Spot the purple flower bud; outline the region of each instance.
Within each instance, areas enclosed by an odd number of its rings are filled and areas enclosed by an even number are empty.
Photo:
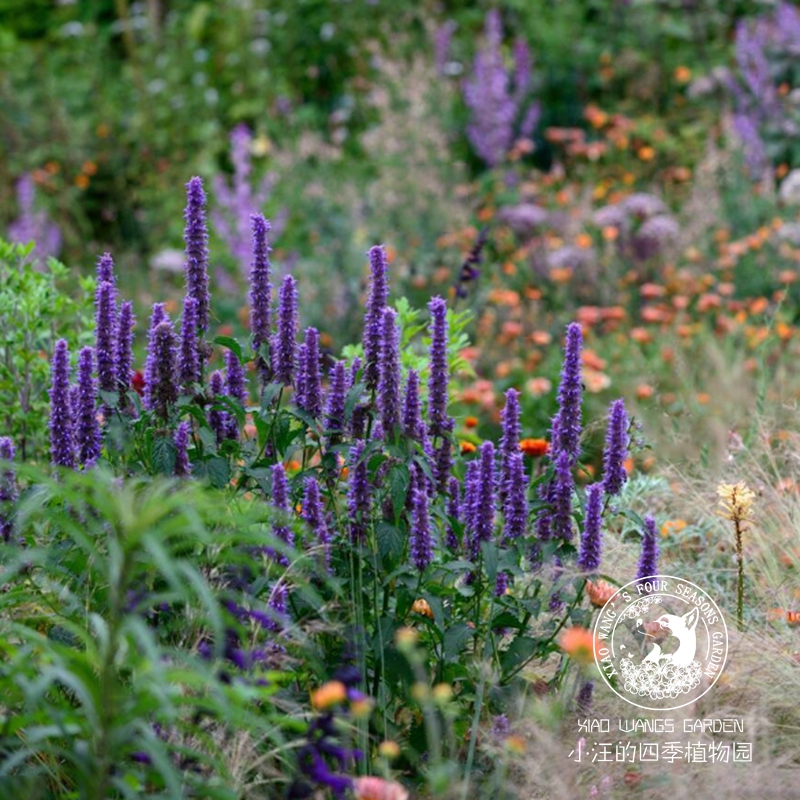
[[[495,473],[495,455],[494,446],[491,441],[485,441],[480,448],[480,465],[475,499],[474,522],[474,534],[472,540],[472,550],[471,555],[474,560],[480,553],[480,546],[482,542],[489,542],[493,539],[495,510],[495,490],[496,486]]]
[[[305,339],[303,347],[303,363],[299,371],[298,378],[303,388],[302,397],[298,399],[298,403],[311,417],[316,418],[321,415],[323,402],[320,367],[319,334],[316,328],[310,327],[305,330]]]
[[[586,493],[586,508],[583,534],[581,540],[577,564],[578,568],[584,572],[593,573],[599,569],[601,561],[602,536],[601,527],[602,506],[604,487],[603,483],[596,483],[588,487]]]
[[[421,407],[419,393],[419,373],[412,368],[408,373],[403,408],[403,427],[405,435],[421,443],[425,433],[425,427],[421,415]]]
[[[562,450],[557,456],[552,498],[553,509],[552,514],[552,529],[553,535],[566,541],[571,541],[573,536],[572,523],[572,495],[574,487],[574,482],[572,474],[570,456],[568,450]]]
[[[74,422],[75,426],[74,431],[78,462],[85,467],[94,463],[101,453],[101,435],[97,417],[97,384],[93,377],[94,365],[94,350],[90,347],[85,347],[79,352],[78,371],[78,405],[77,412]]]
[[[383,330],[382,345],[379,362],[379,376],[377,400],[384,437],[392,439],[400,424],[401,399],[400,394],[401,369],[400,364],[400,334],[397,322],[397,314],[393,309],[385,308],[383,316]]]
[[[181,323],[181,336],[179,366],[179,378],[183,394],[192,394],[195,385],[200,382],[200,358],[198,350],[197,325],[198,303],[197,298],[186,295]]]
[[[350,533],[351,541],[355,544],[363,544],[366,539],[371,511],[370,490],[366,460],[362,458],[365,447],[364,441],[358,441],[350,448],[350,459],[348,494],[348,510],[350,521]]]
[[[130,388],[133,364],[133,329],[135,322],[135,318],[133,314],[133,305],[131,301],[126,301],[121,305],[118,317],[115,341],[115,388],[120,392],[120,397],[124,398]],[[121,402],[119,406],[123,406],[125,402]]]
[[[272,287],[270,281],[271,266],[269,259],[270,248],[268,242],[270,223],[260,214],[251,215],[253,235],[253,260],[250,275],[250,324],[254,350],[257,354],[262,345],[271,343],[271,303]],[[264,384],[271,379],[270,366],[265,360],[259,358],[259,370]]]
[[[153,407],[150,398],[151,387],[154,385],[155,379],[154,370],[155,370],[154,347],[155,331],[159,324],[166,319],[166,315],[165,308],[163,303],[155,303],[152,307],[148,333],[147,355],[145,363],[144,376],[145,385],[144,400],[145,407],[149,410]]]
[[[460,484],[457,478],[453,476],[449,478],[448,487],[447,514],[453,522],[459,523],[461,519],[461,489]],[[446,533],[445,543],[448,549],[452,552],[458,552],[460,548],[460,543],[455,531],[450,523],[448,523]]]
[[[506,594],[509,584],[509,577],[507,572],[499,571],[496,576],[494,595],[496,597],[501,597]]]
[[[185,211],[185,227],[184,234],[186,262],[185,266],[186,294],[197,300],[197,321],[198,329],[202,335],[208,330],[210,306],[208,268],[208,237],[205,211],[206,197],[200,177],[194,177],[186,184],[187,192],[187,203]]]
[[[296,343],[298,324],[298,302],[296,281],[292,275],[286,275],[279,290],[277,328],[277,332],[273,338],[272,351],[272,369],[276,381],[284,385],[291,385],[294,377],[296,364]]]
[[[172,322],[165,318],[154,330],[148,353],[148,360],[152,362],[152,383],[146,386],[146,406],[155,412],[162,420],[167,421],[170,407],[176,403],[178,398],[176,352],[176,342]]]
[[[580,450],[581,421],[582,417],[581,403],[582,397],[581,364],[582,331],[579,323],[573,322],[567,327],[565,351],[558,394],[559,410],[553,420],[551,438],[551,452],[554,459],[562,450],[569,455],[571,464],[576,463]]]
[[[15,455],[15,447],[10,437],[0,437],[0,540],[6,544],[10,543],[13,535],[14,526],[13,515],[13,506],[18,498],[18,493],[16,481],[16,473],[12,465]]]
[[[176,454],[174,472],[175,476],[184,477],[189,476],[191,472],[191,465],[188,454],[188,449],[191,430],[191,425],[187,420],[179,424],[174,436],[174,442],[176,450]]]
[[[49,423],[51,462],[54,466],[75,468],[75,457],[73,441],[72,413],[70,403],[69,370],[70,372],[68,346],[66,340],[61,339],[56,342],[51,368],[51,383],[50,398],[51,410]]]
[[[107,282],[115,285],[114,263],[111,254],[106,252],[99,258],[96,266],[97,270],[97,275],[96,279],[98,288],[102,283]]]
[[[104,281],[98,285],[96,292],[95,307],[95,342],[97,358],[98,384],[100,390],[110,392],[117,391],[115,371],[114,345],[116,318],[116,290],[112,282]]]
[[[342,360],[335,363],[332,370],[325,414],[325,431],[326,443],[328,447],[335,445],[341,438],[344,432],[345,422],[346,386],[347,378],[345,364]]]
[[[289,507],[289,500],[288,485],[283,464],[279,463],[272,467],[272,487],[271,506],[277,511],[280,518],[273,526],[273,533],[276,538],[290,547],[294,547],[294,535],[292,529],[285,522]],[[288,566],[289,560],[287,556],[278,554],[270,549],[268,553],[274,558],[276,562],[284,566]]]
[[[655,520],[653,516],[648,514],[644,520],[644,529],[642,533],[642,547],[636,576],[637,580],[642,580],[648,577],[658,575],[658,563],[659,553],[658,536]]]
[[[314,477],[310,477],[305,480],[305,490],[302,508],[302,518],[307,524],[316,538],[317,543],[321,546],[325,569],[329,571],[331,552],[331,535],[327,523],[323,506],[321,499],[318,481]]]
[[[358,374],[361,369],[362,365],[361,359],[357,357],[354,357],[350,369],[348,379],[348,390],[352,388],[357,384],[358,378]]]
[[[365,318],[363,341],[365,361],[365,370],[364,377],[368,392],[377,390],[380,374],[379,365],[383,336],[383,313],[387,303],[389,291],[387,276],[387,261],[383,246],[374,246],[369,252],[371,274],[370,291]]]
[[[447,356],[448,338],[447,310],[446,301],[440,297],[435,297],[427,304],[431,315],[430,340],[430,373],[428,387],[429,391],[428,404],[428,417],[430,436],[444,436],[447,418],[449,369]]]
[[[411,528],[409,546],[411,561],[419,572],[423,572],[433,560],[433,545],[431,535],[427,492],[421,489],[416,489],[413,494]]]
[[[609,496],[617,496],[621,491],[623,486],[627,480],[627,473],[624,464],[628,454],[628,419],[623,399],[618,399],[611,404],[608,419],[608,424],[603,461],[604,465],[604,475],[603,479],[605,491]]]
[[[508,541],[524,536],[526,530],[528,510],[527,503],[527,490],[528,486],[525,471],[523,454],[517,450],[506,455],[504,460],[505,478],[506,482],[503,503],[504,526],[503,531],[503,540]]]
[[[218,447],[225,440],[227,429],[227,412],[220,410],[212,409],[208,412],[208,419],[209,425],[215,435]],[[211,373],[209,382],[212,404],[225,394],[224,387],[224,378],[221,371],[217,370]]]

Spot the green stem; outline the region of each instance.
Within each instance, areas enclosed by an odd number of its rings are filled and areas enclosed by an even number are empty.
[[[738,566],[737,607],[737,619],[739,632],[743,630],[743,609],[744,587],[744,566],[743,553],[741,524],[737,519],[735,522],[735,529],[736,547]]]
[[[469,794],[470,779],[475,752],[479,725],[482,708],[483,698],[485,686],[485,674],[482,674],[478,688],[475,705],[467,761],[465,766],[464,781],[464,787],[462,796],[463,800],[468,800]]]

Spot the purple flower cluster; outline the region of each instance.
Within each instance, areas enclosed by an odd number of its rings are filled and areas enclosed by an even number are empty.
[[[651,515],[647,515],[644,520],[644,528],[642,532],[642,546],[637,571],[636,579],[639,580],[658,574],[658,561],[659,555],[658,534],[654,517]]]
[[[272,372],[276,381],[284,385],[291,385],[295,376],[297,352],[298,308],[297,286],[295,279],[290,275],[286,275],[279,290],[277,332],[274,336],[272,344]]]
[[[316,540],[315,545],[321,547],[325,569],[330,571],[331,547],[332,536],[327,523],[323,506],[320,495],[319,483],[316,478],[310,477],[305,480],[305,489],[301,516],[310,529]]]
[[[400,425],[401,400],[400,393],[401,370],[400,363],[400,334],[397,322],[397,314],[393,309],[385,308],[383,314],[382,337],[379,361],[379,375],[377,399],[383,433],[386,438],[393,438]]]
[[[386,307],[389,291],[387,275],[387,261],[383,246],[377,246],[370,249],[369,256],[371,275],[370,290],[365,317],[363,344],[365,360],[364,374],[367,390],[373,392],[377,390],[380,374],[379,362],[383,339],[383,327],[384,323],[383,314]]]
[[[33,254],[38,261],[43,262],[50,257],[57,257],[61,249],[62,239],[58,226],[50,221],[46,212],[34,210],[36,189],[32,176],[26,172],[18,179],[16,186],[17,200],[19,215],[9,226],[8,231],[9,240],[25,244],[32,242],[36,243]]]
[[[417,487],[413,494],[411,530],[409,544],[411,561],[419,572],[423,572],[433,562],[433,545],[427,492]]]
[[[12,465],[15,455],[15,447],[10,437],[0,437],[0,540],[7,545],[11,542],[14,530],[13,507],[18,498],[18,493],[16,481],[16,473]]]
[[[431,436],[435,437],[445,435],[447,422],[449,370],[447,356],[448,337],[447,310],[446,302],[441,297],[434,297],[428,305],[431,316],[430,339],[430,373],[428,387],[428,423]]]
[[[608,418],[608,423],[603,460],[604,470],[603,484],[605,492],[610,496],[618,495],[627,479],[625,464],[628,454],[629,437],[628,432],[629,423],[623,399],[619,399],[611,403]]]
[[[567,327],[565,350],[558,395],[559,410],[553,419],[551,435],[551,451],[553,459],[563,452],[569,457],[569,465],[574,465],[580,452],[580,439],[582,427],[582,391],[581,368],[582,329],[580,323],[574,322]]]
[[[475,55],[471,74],[463,83],[463,96],[470,113],[470,121],[467,127],[467,136],[474,151],[488,166],[495,167],[505,159],[517,133],[526,139],[531,136],[539,120],[540,104],[528,100],[532,78],[532,66],[530,52],[524,40],[518,39],[514,48],[515,69],[513,75],[507,70],[502,53],[502,24],[499,10],[493,9],[488,12],[485,21],[485,44]]]
[[[97,417],[97,384],[93,377],[94,367],[94,350],[90,347],[85,347],[79,352],[77,395],[77,407],[72,410],[75,414],[74,425],[74,442],[76,447],[78,463],[87,468],[94,465],[101,452],[101,433]]]
[[[601,562],[602,536],[601,528],[602,520],[602,505],[604,490],[603,484],[593,484],[587,488],[586,497],[586,506],[583,530],[577,564],[580,570],[591,573],[598,570]]]
[[[355,544],[363,544],[366,540],[367,533],[369,528],[369,518],[371,509],[370,492],[367,464],[363,456],[366,444],[362,441],[358,441],[350,448],[350,457],[348,495],[348,510],[350,521],[350,540]]]
[[[56,342],[51,369],[51,379],[50,400],[51,410],[49,423],[51,463],[55,466],[73,468],[75,464],[75,454],[73,440],[73,419],[70,392],[70,370],[68,344],[63,338]]]
[[[271,338],[271,310],[272,288],[270,280],[271,268],[269,257],[270,250],[268,239],[270,224],[260,213],[251,216],[253,251],[253,259],[250,274],[250,326],[252,334],[253,348],[257,356],[262,345],[269,345]],[[258,356],[259,371],[263,382],[267,383],[271,377],[271,366],[268,361]]]
[[[186,262],[185,267],[186,295],[197,300],[197,327],[202,336],[209,328],[210,304],[208,266],[208,236],[205,211],[206,197],[200,177],[193,177],[187,184],[187,203],[185,211],[185,229],[184,233]]]
[[[95,298],[95,349],[97,361],[98,387],[100,391],[109,392],[117,391],[116,350],[117,303],[116,288],[114,283],[113,262],[110,254],[106,253],[99,259],[97,267],[98,279]]]

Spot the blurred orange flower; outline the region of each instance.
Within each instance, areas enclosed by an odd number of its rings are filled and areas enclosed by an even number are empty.
[[[593,632],[585,628],[578,626],[572,626],[564,631],[560,637],[558,642],[561,648],[572,658],[578,663],[588,665],[593,663],[596,651],[599,645],[599,641]]]
[[[524,454],[533,457],[539,457],[545,455],[549,449],[549,443],[546,439],[540,438],[524,438],[519,443],[519,448]]]

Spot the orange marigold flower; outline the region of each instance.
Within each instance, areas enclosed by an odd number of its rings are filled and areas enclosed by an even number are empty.
[[[546,454],[549,449],[549,443],[546,439],[540,438],[524,438],[519,443],[519,449],[526,455],[533,457],[540,457]]]
[[[576,244],[579,248],[584,249],[589,249],[592,245],[592,240],[591,236],[585,233],[580,233],[576,238]]]
[[[477,448],[475,444],[469,441],[461,441],[460,445],[461,453],[463,454],[467,454],[476,452]]]
[[[654,148],[648,145],[642,147],[638,150],[637,154],[640,159],[644,161],[650,161],[654,159],[656,154]]]
[[[682,519],[676,519],[672,520],[668,520],[662,525],[661,530],[662,536],[667,536],[681,531],[686,528],[688,523]]]
[[[686,66],[682,65],[677,67],[674,71],[674,77],[677,83],[682,84],[686,84],[691,80],[692,74],[691,69]]]
[[[479,423],[479,419],[474,416],[467,416],[464,422],[465,427],[469,429],[475,428]]]
[[[597,355],[593,350],[587,348],[582,351],[581,356],[583,365],[589,368],[597,370],[603,370],[607,365],[606,360]]]
[[[532,343],[538,346],[546,346],[552,341],[552,337],[550,333],[546,331],[534,331],[530,336]]]
[[[593,632],[580,626],[572,626],[564,631],[560,637],[558,642],[561,648],[572,658],[579,663],[587,665],[593,663],[595,652],[598,646],[598,640]]]
[[[356,800],[408,800],[409,793],[400,783],[375,776],[361,776],[353,779],[353,793]]]
[[[586,586],[586,592],[592,605],[596,607],[601,608],[617,593],[617,588],[611,584],[604,580],[598,580],[596,581],[587,581]]]
[[[318,710],[325,710],[346,700],[347,696],[347,690],[344,684],[340,681],[329,681],[320,687],[311,694],[311,703],[314,708]]]
[[[419,598],[412,604],[412,612],[417,613],[428,618],[434,619],[434,614],[427,600],[423,598]]]

